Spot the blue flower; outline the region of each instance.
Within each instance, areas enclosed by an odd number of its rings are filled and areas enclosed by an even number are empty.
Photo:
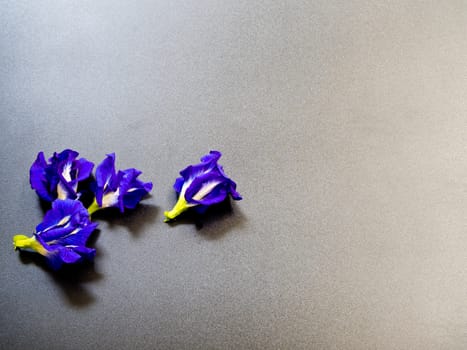
[[[14,235],[13,240],[14,248],[35,251],[47,258],[50,265],[54,270],[58,269],[64,264],[69,264],[76,263],[85,259],[92,259],[95,254],[95,250],[85,246],[86,242],[91,234],[98,225],[90,222],[89,214],[80,201],[68,199],[63,200],[57,199],[52,204],[52,208],[46,213],[42,222],[36,227],[36,231],[31,238],[23,235]]]
[[[83,158],[76,159],[79,153],[72,150],[67,149],[58,154],[55,152],[49,160],[49,163],[46,162],[43,152],[38,153],[37,159],[32,165],[30,169],[30,183],[32,188],[36,190],[38,196],[44,200],[51,202],[56,199],[76,199],[78,196],[77,192],[78,182],[82,181],[88,178],[92,171],[94,164]]]
[[[136,169],[132,168],[115,172],[115,154],[113,153],[108,155],[96,169],[96,179],[93,190],[95,194],[95,200],[88,209],[90,215],[99,209],[111,207],[118,207],[123,213],[125,208],[134,209],[144,196],[152,190],[153,184],[150,182],[145,183],[136,178],[143,172]]]
[[[217,163],[221,156],[221,153],[217,151],[212,151],[207,155],[203,156],[199,164],[189,166],[180,172],[181,177],[177,178],[173,186],[175,190],[179,195],[178,200],[173,209],[164,213],[166,222],[172,220],[189,208],[194,207],[201,213],[211,205],[222,202],[230,195],[233,199],[238,200],[242,199],[240,195],[236,190],[236,183],[227,177],[224,172],[222,166]]]

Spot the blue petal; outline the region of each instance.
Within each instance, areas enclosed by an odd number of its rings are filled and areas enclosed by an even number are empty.
[[[40,198],[48,201],[52,201],[57,198],[58,193],[63,194],[68,198],[74,199],[77,197],[76,190],[78,182],[83,180],[90,176],[94,164],[84,159],[75,160],[79,153],[69,149],[67,149],[59,153],[55,152],[49,160],[50,163],[46,163],[43,152],[40,152],[36,160],[32,165],[30,171],[30,179],[31,187],[35,189]]]
[[[63,264],[63,260],[62,260],[58,251],[53,251],[48,255],[47,255],[49,266],[54,270],[58,270]]]
[[[225,199],[228,193],[227,186],[230,186],[229,179],[219,175],[212,172],[211,173],[205,174],[194,179],[193,181],[187,189],[185,193],[185,198],[188,203],[207,205],[210,205],[221,202]],[[199,199],[195,197],[200,196]]]
[[[53,202],[52,209],[47,212],[42,223],[38,225],[35,236],[37,241],[43,246],[46,251],[45,256],[47,257],[52,268],[57,269],[64,263],[70,264],[79,261],[83,258],[91,259],[94,255],[96,250],[85,246],[86,242],[91,234],[98,225],[90,222],[88,214],[81,202],[68,199],[65,200],[57,200]]]
[[[42,222],[36,228],[36,232],[39,234],[46,235],[47,232],[43,233],[42,232],[46,231],[58,226],[63,219],[69,216],[74,225],[77,222],[82,222],[86,223],[90,222],[88,214],[86,210],[81,202],[69,199],[65,200],[55,200],[52,204],[52,208],[46,213]]]
[[[142,198],[150,192],[153,186],[151,182],[145,183],[136,178],[142,173],[139,170],[132,168],[119,172],[119,176],[121,180],[119,188],[120,195],[119,198],[119,207],[122,213],[124,210],[124,208],[128,208],[132,209],[140,202]]]
[[[107,155],[105,159],[97,166],[96,171],[96,181],[95,194],[96,200],[99,206],[102,206],[102,198],[105,193],[109,191],[115,191],[114,184],[114,180],[116,176],[115,169],[115,155],[116,154],[112,153]]]
[[[197,165],[187,168],[185,174],[190,173],[191,178],[188,183],[188,187],[185,194],[185,198],[188,202],[206,205],[218,203],[224,200],[229,193],[233,199],[238,200],[242,198],[236,190],[236,184],[226,176],[222,166],[217,163],[222,154],[217,151],[212,151],[207,155],[206,155],[201,158],[202,164]],[[208,192],[211,192],[202,196],[202,199],[193,198],[201,189],[209,183],[213,183],[214,182],[220,182]],[[196,173],[192,169],[196,167],[204,171]],[[177,187],[181,186],[179,182]]]
[[[228,189],[231,196],[234,200],[242,200],[242,198],[240,194],[236,191],[236,183],[233,181],[229,179],[230,180],[230,184]]]
[[[100,163],[96,169],[96,181],[98,186],[103,188],[104,187],[110,184],[112,178],[116,176],[115,169],[115,155],[116,154],[112,153],[107,155],[105,159]]]
[[[122,201],[124,208],[134,209],[136,206],[141,200],[144,196],[148,194],[148,191],[147,191],[143,188],[128,192],[123,195],[123,201]]]
[[[79,262],[85,259],[91,260],[95,255],[95,249],[79,246],[81,247],[67,246],[58,246],[51,246],[49,252],[47,256],[49,264],[54,270],[58,270],[63,264],[71,264]]]
[[[58,244],[64,246],[70,245],[75,246],[84,246],[92,232],[93,232],[98,225],[99,224],[94,223],[84,226],[78,227],[73,230],[67,234],[62,236],[58,238],[53,241],[54,244]]]
[[[185,181],[183,177],[180,177],[176,179],[174,184],[173,187],[176,192],[179,193],[181,192],[183,185]]]
[[[39,197],[43,199],[48,201],[52,201],[53,197],[50,192],[48,185],[46,170],[47,166],[43,152],[39,152],[36,161],[31,165],[30,172],[30,184],[32,189],[36,190]]]
[[[57,163],[62,163],[64,162],[71,161],[76,158],[79,154],[78,152],[69,149],[65,149],[67,150],[64,150],[58,154],[55,151],[51,158],[49,158],[49,160],[52,164]]]
[[[58,247],[57,251],[61,260],[65,263],[74,263],[81,259],[81,255],[75,252],[71,248],[67,247]]]
[[[226,188],[225,184],[220,184],[214,188],[209,194],[202,199],[200,200],[193,200],[193,202],[199,204],[203,205],[208,206],[215,204],[220,203],[226,199],[228,195],[228,192]]]
[[[57,199],[52,203],[52,207],[45,215],[42,223],[36,226],[35,240],[45,249],[38,251],[47,257],[52,268],[57,269],[64,263],[68,264],[76,262],[85,258],[89,259],[93,257],[95,253],[94,249],[85,246],[86,242],[91,234],[98,225],[90,221],[88,212],[80,201],[68,199],[63,200]]]
[[[214,170],[217,171],[217,162],[221,155],[221,153],[217,151],[212,151],[207,155],[206,155],[201,158],[201,163],[195,165],[191,165],[186,168],[180,172],[185,181],[187,181],[196,177],[204,174]]]
[[[176,192],[180,193],[185,185],[186,186],[185,197],[188,203],[203,205],[207,206],[213,204],[221,202],[230,194],[234,200],[238,200],[242,198],[236,190],[236,184],[226,176],[222,166],[217,163],[221,156],[221,152],[212,150],[209,154],[205,155],[201,158],[201,163],[189,166],[180,172],[183,177],[177,178],[173,186]],[[206,191],[206,186],[214,182],[219,182],[213,187],[209,189],[209,193],[202,194],[202,198],[192,198],[200,191]]]
[[[209,154],[203,156],[200,160],[205,163],[212,162],[216,162],[220,159],[222,155],[221,152],[215,150],[211,150]]]
[[[142,173],[140,170],[133,168],[128,169],[115,173],[115,156],[113,153],[108,155],[106,159],[96,168],[96,181],[93,190],[95,194],[96,200],[99,207],[116,206],[123,212],[125,208],[134,208],[141,199],[145,195],[152,189],[152,182],[144,183],[136,178]],[[107,201],[103,204],[103,199],[104,195],[115,195],[115,201]]]
[[[94,258],[96,253],[95,249],[86,247],[84,246],[73,247],[73,251],[79,254],[84,258],[90,260]]]
[[[74,187],[76,182],[77,181],[72,181],[68,182],[63,176],[61,173],[58,173],[59,181],[59,186],[67,193],[67,197],[65,197],[69,199],[73,199],[73,200],[77,198],[77,194]]]
[[[76,178],[77,182],[85,180],[90,177],[93,168],[95,164],[89,161],[84,158],[82,158],[75,161],[75,166],[77,170],[77,174]]]

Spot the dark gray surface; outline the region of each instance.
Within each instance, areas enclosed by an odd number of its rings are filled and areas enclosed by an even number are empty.
[[[0,15],[0,187],[0,348],[5,349],[467,349],[467,7],[464,1],[420,2],[325,1],[270,1],[78,1],[2,1]],[[49,153],[71,147],[92,161],[99,162],[107,152],[116,152],[118,168],[137,167],[144,171],[142,179],[155,182],[154,194],[131,215],[101,218],[95,265],[67,276],[52,273],[35,260],[13,251],[10,238],[17,233],[31,233],[44,216],[34,192],[28,188],[28,170],[38,151]],[[175,199],[171,186],[178,172],[212,148],[223,151],[222,163],[245,199],[207,219],[201,228],[188,221],[172,226],[163,223],[163,211],[171,207]]]

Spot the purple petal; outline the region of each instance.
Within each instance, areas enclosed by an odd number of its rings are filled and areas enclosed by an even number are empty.
[[[107,155],[105,159],[97,166],[96,171],[96,183],[95,194],[96,200],[99,206],[102,206],[102,198],[109,188],[111,192],[116,190],[116,188],[113,188],[113,181],[116,176],[115,171],[115,155],[116,154],[112,153]]]
[[[142,173],[139,170],[133,168],[118,172],[121,179],[119,189],[120,194],[119,201],[119,206],[122,213],[124,208],[128,208],[132,209],[140,202],[142,198],[150,192],[153,186],[151,182],[144,183],[136,178]]]
[[[105,159],[100,163],[96,169],[96,181],[98,186],[103,188],[109,185],[112,178],[116,176],[115,169],[115,155],[116,154],[112,153],[107,155]]]
[[[211,150],[209,154],[205,155],[200,159],[202,163],[216,162],[220,159],[222,155],[221,152],[213,150]]]
[[[142,197],[151,191],[153,185],[149,182],[145,183],[136,178],[143,172],[135,168],[131,168],[115,173],[115,156],[113,153],[108,155],[100,165],[96,168],[96,181],[93,190],[95,194],[97,204],[101,207],[118,206],[121,212],[126,208],[133,208],[138,204]],[[103,203],[104,194],[107,201]]]
[[[43,152],[40,152],[36,160],[32,165],[30,171],[30,179],[31,187],[35,189],[40,198],[51,202],[59,196],[61,198],[66,197],[67,198],[76,199],[77,195],[76,191],[78,182],[83,180],[90,176],[94,164],[84,159],[75,160],[79,153],[69,149],[67,149],[59,153],[55,153],[49,159],[49,163],[46,162]]]
[[[91,162],[84,158],[82,158],[75,161],[75,165],[77,170],[77,174],[76,179],[79,182],[85,180],[90,177],[93,168],[95,164]]]
[[[229,184],[230,180],[224,177],[211,173],[209,173],[202,176],[196,177],[187,189],[185,193],[185,198],[188,203],[192,203],[206,205],[210,205],[218,203],[223,201],[226,197],[228,193],[227,186],[231,185]]]
[[[89,260],[91,260],[95,257],[96,251],[95,249],[83,246],[79,246],[72,249],[74,250],[74,251],[82,256],[82,258]]]
[[[201,157],[201,163],[189,166],[179,173],[183,176],[176,179],[173,188],[178,193],[184,192],[185,199],[188,203],[200,205],[204,210],[207,206],[221,202],[230,194],[234,200],[238,200],[242,198],[236,190],[236,184],[226,176],[222,166],[217,163],[221,156],[221,152],[212,150],[210,153]]]
[[[176,192],[179,193],[181,192],[183,185],[185,181],[183,177],[180,177],[176,179],[174,184],[173,187]]]
[[[191,165],[186,168],[179,173],[184,178],[185,182],[198,176],[200,176],[213,170],[217,172],[217,160],[221,157],[221,153],[217,151],[212,151],[207,155],[206,155],[201,158],[201,163],[195,165]]]
[[[83,247],[65,246],[61,246],[57,245],[49,247],[49,252],[47,256],[49,264],[54,270],[58,270],[63,264],[71,264],[79,262],[85,259],[90,260],[95,256],[95,250],[91,248]]]
[[[83,204],[79,201],[67,199],[65,200],[56,200],[52,203],[52,207],[45,215],[42,223],[37,226],[36,231],[42,231],[47,227],[55,225],[59,222],[65,217],[69,215],[79,215],[83,217],[88,218],[87,210],[84,208]]]
[[[46,255],[52,268],[57,269],[64,263],[69,264],[82,260],[84,258],[91,258],[95,255],[95,250],[85,246],[86,242],[91,234],[98,225],[90,222],[88,213],[81,202],[69,199],[63,200],[57,199],[52,204],[52,209],[45,214],[43,222],[37,226],[35,235],[36,239],[47,251]]]
[[[52,209],[46,213],[42,222],[36,228],[36,232],[37,238],[47,242],[59,239],[59,238],[69,234],[78,227],[83,227],[90,224],[89,216],[87,211],[79,200],[77,201],[68,199],[66,200],[55,200],[52,205]]]
[[[72,181],[68,182],[63,176],[60,172],[58,175],[59,179],[59,183],[58,186],[60,186],[63,191],[67,194],[67,199],[73,199],[73,200],[77,198],[77,194],[75,188],[76,181]]]
[[[87,225],[80,228],[76,228],[69,233],[60,237],[53,242],[59,244],[63,246],[69,246],[67,245],[76,246],[85,246],[86,243],[89,237],[98,225],[99,224],[94,223]]]
[[[47,254],[48,263],[53,270],[58,270],[63,264],[63,260],[62,260],[58,251],[52,251],[48,256]]]
[[[68,149],[66,149],[59,153],[54,152],[53,157],[49,158],[49,162],[54,163],[61,163],[74,160],[79,154],[78,152]]]
[[[236,183],[233,181],[229,179],[230,180],[230,184],[228,190],[231,196],[234,200],[242,200],[242,198],[240,194],[236,191]]]
[[[58,247],[57,251],[61,260],[65,263],[74,263],[81,259],[81,255],[73,251],[73,249],[66,247]]]
[[[36,190],[39,197],[45,200],[49,201],[53,200],[52,196],[48,187],[48,183],[46,173],[47,164],[45,160],[44,153],[39,151],[36,161],[31,165],[30,172],[30,184],[32,189]]]
[[[148,194],[149,191],[148,191],[143,188],[142,189],[138,189],[124,194],[122,202],[124,208],[134,209],[136,206],[141,200],[144,196]]]

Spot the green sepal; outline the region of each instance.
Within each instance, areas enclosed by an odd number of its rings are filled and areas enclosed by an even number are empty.
[[[188,204],[183,195],[180,195],[177,202],[173,208],[173,209],[169,211],[165,211],[164,214],[165,217],[164,222],[168,222],[175,219],[177,217],[185,211],[191,207],[195,205],[191,204]]]
[[[41,244],[37,241],[35,236],[29,237],[28,237],[24,235],[17,235],[13,236],[13,245],[15,250],[18,249],[31,250],[37,252],[42,255],[46,255],[47,251]]]

